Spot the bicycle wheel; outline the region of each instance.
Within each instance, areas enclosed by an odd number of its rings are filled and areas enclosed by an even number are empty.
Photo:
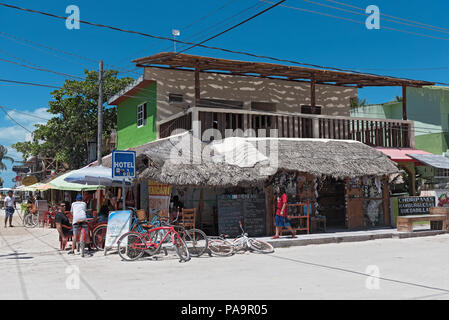
[[[32,228],[36,227],[37,223],[37,219],[35,219],[34,214],[29,213],[25,215],[23,219],[23,223],[24,227],[28,228]]]
[[[105,242],[106,237],[107,225],[101,225],[97,227],[96,227],[94,231],[93,232],[92,238],[94,246],[97,250],[104,250]]]
[[[190,260],[190,256],[189,251],[186,244],[182,238],[177,234],[174,234],[174,243],[176,252],[178,255],[180,259],[180,261],[184,261],[186,262]]]
[[[200,257],[207,250],[208,246],[208,240],[207,236],[202,230],[196,229],[188,229],[190,230],[185,230],[183,237],[183,239],[185,242],[188,248],[190,255],[196,257]]]
[[[274,251],[274,249],[272,245],[267,242],[260,240],[252,239],[250,239],[248,240],[250,249],[251,249],[260,253],[265,253],[263,254],[269,253],[273,253]]]
[[[229,256],[233,254],[234,252],[234,248],[231,244],[224,240],[219,239],[216,239],[208,241],[208,248],[212,254],[219,256]]]
[[[120,256],[123,260],[131,261],[136,260],[142,256],[144,252],[146,246],[142,238],[141,234],[132,232],[128,232],[121,236],[118,241],[118,252]]]

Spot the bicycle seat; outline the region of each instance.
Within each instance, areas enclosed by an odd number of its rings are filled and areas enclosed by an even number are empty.
[[[229,238],[229,235],[225,234],[220,234],[220,237],[227,238]]]
[[[141,224],[139,225],[146,229],[150,229],[154,228],[154,225],[150,224]]]

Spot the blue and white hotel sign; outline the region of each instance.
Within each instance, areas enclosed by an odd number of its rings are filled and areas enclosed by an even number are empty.
[[[120,151],[116,150],[112,152],[112,174],[113,178],[136,178],[136,151]]]

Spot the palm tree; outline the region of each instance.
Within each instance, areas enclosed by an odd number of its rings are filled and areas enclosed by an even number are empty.
[[[15,160],[11,157],[6,155],[8,151],[8,150],[5,146],[1,145],[0,146],[0,171],[6,170],[7,168],[4,162],[2,161],[7,160],[9,160],[12,164],[14,161]],[[0,178],[0,186],[3,185],[3,179]]]

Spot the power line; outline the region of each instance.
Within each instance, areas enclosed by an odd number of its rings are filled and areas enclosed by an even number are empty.
[[[449,29],[431,25],[402,18],[386,14],[385,14],[381,12],[380,14],[384,16],[396,19],[413,23],[433,28],[449,31]],[[332,0],[324,0],[330,2],[331,2],[345,6],[355,8],[360,10],[365,11],[365,9],[355,6]]]
[[[298,7],[297,7],[282,5],[284,7],[301,11],[320,15],[330,17],[337,19],[344,20],[357,23],[360,24],[365,25],[365,22],[363,22],[356,20],[329,14],[318,11],[311,10]],[[384,29],[406,33],[419,36],[442,40],[449,41],[449,38],[445,38],[429,35],[399,29],[383,26],[382,28]],[[272,4],[273,2],[265,0],[258,0],[260,1]]]
[[[60,87],[49,85],[37,83],[24,82],[20,81],[10,80],[4,79],[0,79],[1,82],[18,83],[16,84],[27,85],[38,86],[52,88],[60,89]]]
[[[232,30],[245,23],[274,8],[282,3],[286,1],[287,0],[281,0],[273,5],[257,13],[246,19],[235,25],[234,25],[227,29],[215,35],[204,40],[199,43],[192,45],[192,46],[181,51],[178,53],[182,53],[200,45],[213,39],[216,38],[221,35]]]
[[[24,126],[18,122],[12,117],[11,117],[7,111],[6,112],[2,106],[0,106],[0,109],[15,123],[30,133],[33,133],[33,131],[31,131]]]
[[[265,4],[258,2],[260,3],[256,3],[228,17],[196,33],[189,37],[190,41],[195,42],[195,40],[199,37],[195,37],[211,30],[213,31],[208,33],[208,34],[212,34],[215,30],[219,29],[219,27],[227,22],[227,21],[232,20],[237,17],[252,9],[256,9],[265,5]],[[166,51],[168,50],[163,50]]]
[[[46,121],[50,120],[50,119],[37,116],[33,114],[17,110],[18,109],[8,108],[3,106],[2,108],[8,110],[9,110],[16,113],[27,115],[27,116],[36,118],[42,120]]]
[[[358,12],[341,8],[309,0],[302,0],[306,2],[307,2],[321,6],[330,8],[359,15],[366,16],[370,16],[365,11],[365,9],[356,7],[354,7],[364,11],[363,13]],[[428,27],[418,25],[414,25],[417,23],[413,22],[415,24],[406,23],[389,19],[383,18],[383,20],[399,24],[410,26],[417,28],[420,28],[433,31],[449,34],[449,32],[447,31],[442,31],[433,29]],[[342,5],[346,4],[338,2],[332,1],[331,2],[337,3]],[[328,1],[330,0],[326,0],[324,1]],[[354,6],[349,6],[352,7]]]
[[[381,76],[387,78],[391,78],[391,76],[374,74],[341,68],[331,67],[295,61],[287,59],[283,59],[267,56],[255,54],[247,52],[239,51],[217,47],[183,41],[176,39],[169,38],[131,30],[128,30],[120,28],[91,22],[82,20],[78,20],[74,19],[78,22],[94,26],[137,35],[158,39],[184,44],[193,45],[204,48],[213,50],[217,50],[229,53],[244,55],[255,58],[271,60],[279,62],[289,63],[304,66],[308,66],[316,68],[326,69],[353,73],[355,74]],[[50,13],[40,11],[16,6],[4,3],[0,3],[1,6],[3,6],[18,10],[30,12],[65,20],[67,17],[55,15]],[[309,10],[297,8],[300,10],[319,14],[360,23],[362,22],[351,19],[343,18]],[[438,84],[448,84],[440,82],[435,82]],[[402,78],[409,81],[411,79]],[[260,1],[264,1],[270,3],[269,1],[259,0]]]
[[[226,3],[222,6],[208,14],[196,20],[188,25],[181,28],[183,31],[187,30],[199,22],[204,20],[210,16],[211,16],[217,12],[228,6],[232,3],[236,1],[237,0],[232,0]],[[158,45],[159,44],[158,42],[141,50],[140,50],[134,54],[133,55],[133,56],[137,54],[138,53],[148,50]],[[123,59],[118,63],[123,63],[121,62],[126,60],[124,59]]]
[[[52,73],[58,75],[64,76],[66,77],[77,78],[82,80],[86,80],[84,78],[77,76],[59,72],[37,66],[36,67],[24,64],[10,60],[6,59],[0,58],[0,61],[18,65],[24,67],[35,70]]]

